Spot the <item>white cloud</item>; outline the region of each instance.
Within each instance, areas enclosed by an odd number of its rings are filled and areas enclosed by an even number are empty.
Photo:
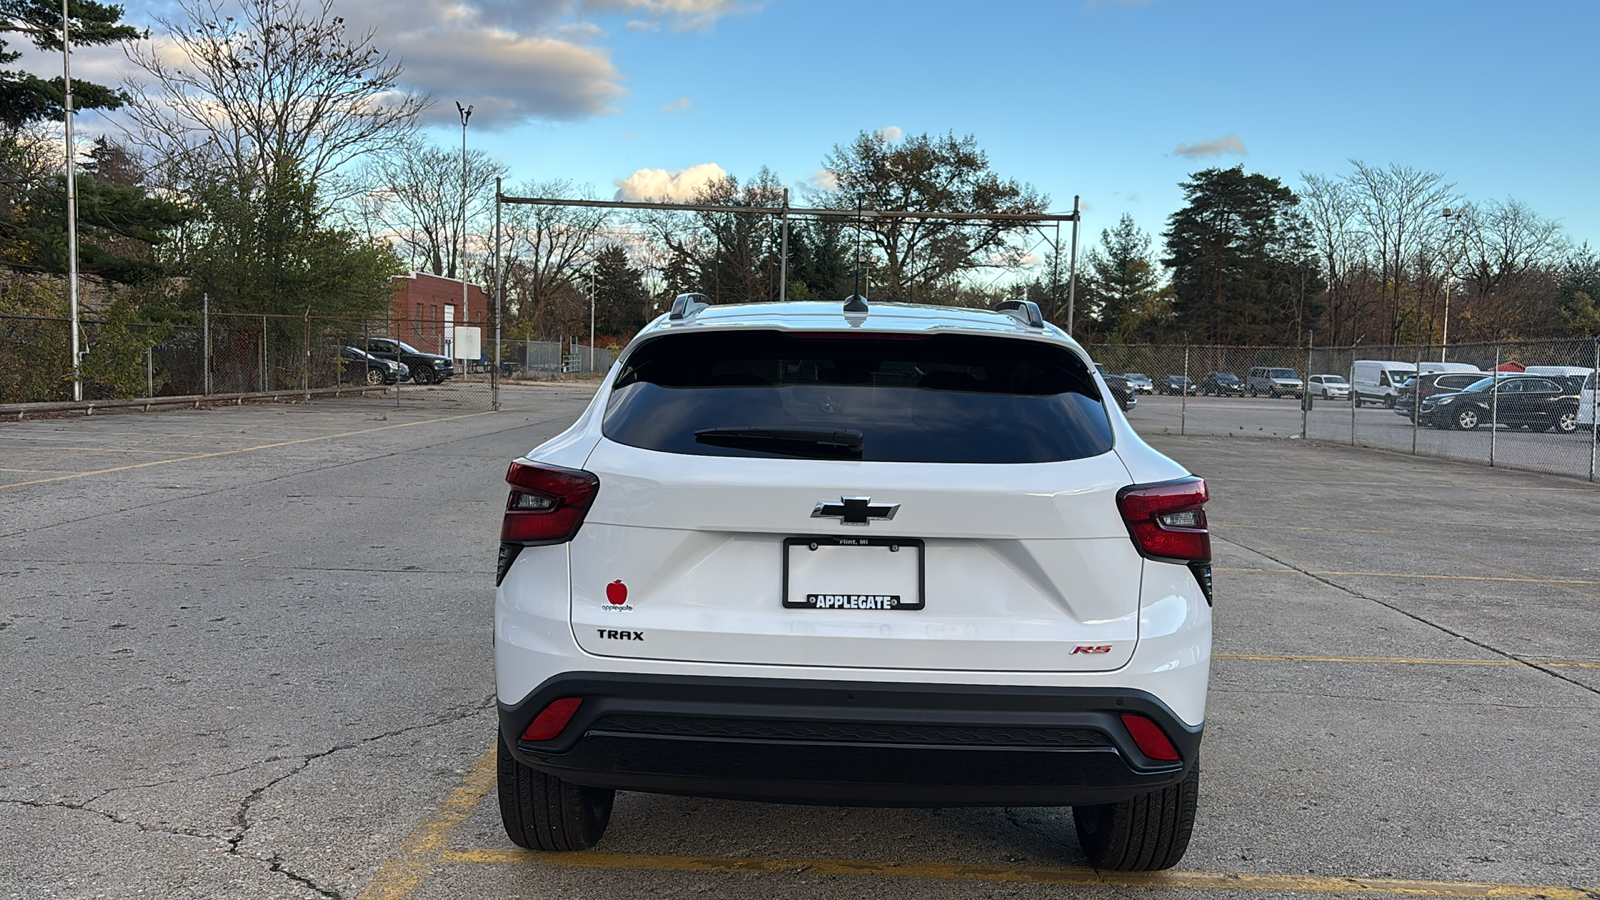
[[[644,17],[631,22],[625,27],[636,28],[635,21],[644,26],[650,19],[665,20],[674,31],[707,31],[723,16],[742,11],[748,7],[758,7],[759,3],[751,4],[738,0],[580,0],[583,10],[599,13],[624,13]]]
[[[672,101],[662,104],[661,109],[665,112],[674,113],[687,111],[692,108],[692,102],[686,97],[680,97]]]
[[[613,182],[617,189],[616,199],[638,201],[686,201],[694,199],[700,189],[709,182],[727,177],[727,172],[715,163],[703,163],[674,172],[663,169],[639,169],[625,179],[618,179]]]
[[[1248,151],[1239,137],[1232,132],[1223,137],[1194,144],[1180,143],[1173,152],[1179,156],[1194,158],[1205,157],[1215,157],[1225,154],[1245,156]]]
[[[881,129],[877,132],[878,137],[888,142],[892,142],[899,141],[904,135],[903,129],[897,126],[888,126]]]
[[[806,184],[813,188],[824,191],[833,191],[838,189],[838,176],[833,170],[823,169],[815,172],[806,179]]]

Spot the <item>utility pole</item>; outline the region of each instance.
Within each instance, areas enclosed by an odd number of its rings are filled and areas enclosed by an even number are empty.
[[[462,184],[459,267],[462,285],[462,305],[458,325],[470,325],[468,313],[468,287],[466,271],[467,216],[468,196],[467,143],[467,126],[474,107],[470,104],[464,108],[457,100],[456,105],[461,118],[462,130]],[[456,344],[452,333],[452,356],[457,355],[455,351]],[[468,362],[463,360],[464,365]]]
[[[1073,335],[1075,311],[1076,265],[1080,217],[1080,196],[1075,194],[1073,207],[1071,253],[1069,265],[1068,313],[1066,331],[1069,337]]]
[[[781,225],[780,277],[778,300],[782,302],[786,300],[786,289],[788,266],[788,253],[789,231],[788,213],[789,203],[789,189],[784,187],[782,211],[780,215]]]
[[[595,263],[591,261],[590,268],[590,303],[591,311],[589,352],[588,357],[588,370],[591,372],[595,371],[595,346],[596,338],[595,329],[596,311]]]
[[[70,17],[67,0],[62,0],[65,146],[66,206],[69,271],[70,348],[73,377],[73,401],[80,402],[84,399],[81,367],[79,307],[79,265],[77,232],[77,196],[75,180],[75,154],[73,124],[73,104],[70,68]]]

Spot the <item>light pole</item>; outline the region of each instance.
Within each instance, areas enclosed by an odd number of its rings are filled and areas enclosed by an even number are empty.
[[[1449,308],[1452,288],[1453,272],[1455,258],[1451,252],[1452,237],[1455,231],[1464,226],[1464,210],[1444,208],[1441,214],[1446,224],[1446,267],[1443,280],[1444,306],[1441,345],[1441,362],[1445,362],[1448,345]]]
[[[467,147],[467,126],[474,107],[470,104],[464,108],[457,100],[456,105],[461,118],[462,130],[462,184],[459,269],[462,285],[462,300],[460,325],[470,325],[468,311],[468,291],[466,267],[467,215],[468,193]],[[452,334],[452,356],[454,353],[454,343]]]
[[[70,69],[70,18],[67,0],[62,0],[64,97],[66,206],[69,273],[68,277],[69,299],[71,359],[73,378],[73,400],[80,403],[83,399],[83,388],[81,368],[79,312],[78,245],[76,230],[76,216],[75,153],[73,127],[73,105]]]

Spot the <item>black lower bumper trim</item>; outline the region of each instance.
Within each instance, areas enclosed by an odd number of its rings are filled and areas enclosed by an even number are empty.
[[[516,705],[500,705],[500,727],[520,762],[574,783],[607,788],[737,799],[866,806],[1028,805],[1059,806],[1111,802],[1180,781],[1197,754],[1202,729],[1185,725],[1152,695],[1135,690],[994,686],[819,682],[800,680],[574,673],[551,679]],[[1119,717],[1133,712],[1157,722],[1181,754],[1179,762],[1152,760],[1139,751]],[[549,702],[564,697],[584,698],[577,714],[557,738],[540,743],[519,740],[527,725]]]

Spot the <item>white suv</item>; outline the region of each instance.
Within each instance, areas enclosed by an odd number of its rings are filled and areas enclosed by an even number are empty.
[[[602,837],[616,790],[849,806],[1072,806],[1082,848],[1098,868],[1151,869],[1173,866],[1186,850],[1194,819],[1211,641],[1210,551],[1204,482],[1142,442],[1109,396],[1084,350],[1022,301],[995,311],[888,304],[770,303],[712,307],[686,294],[627,347],[583,415],[566,431],[511,464],[497,580],[495,639],[499,716],[499,801],[506,832],[517,845],[544,850],[586,850]]]

